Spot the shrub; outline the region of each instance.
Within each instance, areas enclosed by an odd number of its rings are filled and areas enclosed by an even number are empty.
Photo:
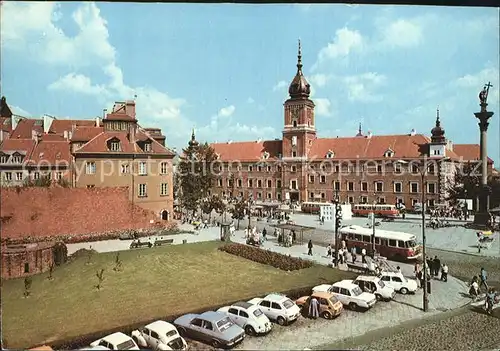
[[[232,243],[219,247],[219,250],[263,264],[269,265],[282,270],[290,271],[313,267],[313,262],[294,257],[287,256],[282,254],[242,244]]]

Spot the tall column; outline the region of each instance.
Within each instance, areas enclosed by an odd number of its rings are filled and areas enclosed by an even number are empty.
[[[487,132],[489,124],[489,119],[493,116],[493,112],[487,110],[487,100],[489,89],[491,86],[489,82],[480,93],[479,95],[481,111],[473,114],[479,120],[480,140],[480,149],[481,171],[481,175],[480,184],[481,186],[479,198],[479,210],[475,215],[474,220],[474,224],[483,226],[487,224],[489,219],[489,196],[491,191],[487,183],[488,174],[487,173],[488,158],[487,153]]]

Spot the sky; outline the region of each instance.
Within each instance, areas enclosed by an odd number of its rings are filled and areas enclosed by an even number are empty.
[[[479,130],[473,113],[479,111],[478,93],[489,80],[492,85],[488,109],[494,111],[488,135],[488,153],[499,165],[500,161],[499,51],[499,10],[492,8],[351,5],[337,4],[298,5],[117,3],[69,2],[1,2],[1,91],[16,114],[37,117],[47,114],[61,118],[91,118],[102,116],[104,108],[111,109],[114,101],[136,100],[138,121],[144,127],[160,127],[166,136],[168,146],[180,149],[186,145],[194,127],[199,141],[218,142],[280,138],[283,125],[283,103],[288,97],[288,86],[296,72],[298,38],[302,42],[303,70],[312,88],[312,98],[316,105],[316,125],[319,137],[355,136],[360,122],[365,133],[371,131],[373,135],[406,134],[413,129],[428,136],[435,122],[437,107],[447,136],[455,143],[479,143]]]

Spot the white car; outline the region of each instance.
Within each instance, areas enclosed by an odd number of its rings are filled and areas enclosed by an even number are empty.
[[[141,347],[148,347],[155,350],[187,350],[187,343],[179,334],[175,326],[167,322],[160,320],[158,320],[147,325],[137,330],[132,331],[131,335],[135,342]]]
[[[139,348],[132,338],[121,332],[118,332],[111,334],[95,341],[90,344],[91,347],[102,346],[107,348],[111,350],[139,350]]]
[[[392,287],[396,291],[402,294],[415,293],[418,288],[418,285],[416,280],[405,278],[402,273],[396,272],[387,272],[383,271],[379,276],[382,281],[388,286]]]
[[[280,325],[284,325],[291,322],[295,320],[299,317],[300,313],[300,308],[290,299],[286,296],[278,293],[270,294],[263,298],[255,298],[248,301],[251,304],[257,305],[261,310],[270,320],[274,320]]]
[[[352,282],[360,287],[362,291],[369,292],[373,293],[379,300],[384,300],[388,301],[394,299],[396,292],[392,287],[388,286],[382,282],[380,278],[376,276],[359,276]]]
[[[259,306],[246,302],[238,302],[230,306],[226,306],[219,309],[218,312],[223,312],[230,318],[232,322],[238,325],[245,330],[246,333],[250,335],[257,335],[266,334],[270,332],[272,328],[272,324],[266,315],[262,311]]]
[[[350,309],[355,310],[362,309],[366,310],[371,308],[375,304],[377,300],[375,295],[371,293],[363,292],[360,287],[352,282],[352,280],[342,280],[331,285],[325,284],[320,285],[313,288],[313,292],[329,292],[333,293],[338,300],[341,301],[344,306],[348,306]]]

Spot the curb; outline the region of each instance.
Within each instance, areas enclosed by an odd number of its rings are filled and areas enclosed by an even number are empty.
[[[426,246],[427,249],[429,249],[441,251],[456,254],[460,254],[478,257],[487,258],[498,258],[498,256],[492,255],[484,255],[482,254],[469,252],[457,251],[446,249],[439,248],[430,246]]]

